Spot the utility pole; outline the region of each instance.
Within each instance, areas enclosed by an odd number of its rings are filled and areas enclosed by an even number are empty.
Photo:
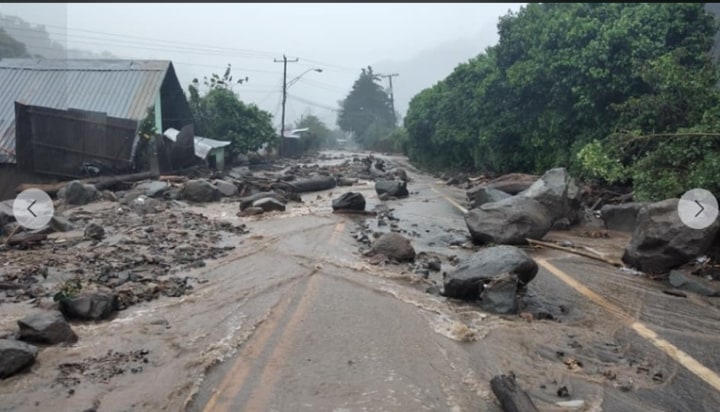
[[[282,62],[284,64],[283,71],[282,111],[281,119],[280,132],[280,143],[278,149],[278,155],[282,157],[283,151],[284,133],[285,111],[287,95],[287,62],[297,62],[299,61],[298,57],[293,60],[289,60],[284,54],[282,60],[274,59],[274,62],[278,63]]]
[[[392,79],[394,77],[400,76],[397,72],[392,74],[384,75],[380,74],[380,77],[387,78],[389,81],[389,91],[391,102],[392,111],[394,123],[394,127],[395,126],[397,125],[397,121],[395,112],[394,101],[394,97]]]

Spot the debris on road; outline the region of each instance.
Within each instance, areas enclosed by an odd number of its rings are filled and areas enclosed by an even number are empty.
[[[0,379],[5,379],[17,373],[33,363],[38,353],[38,349],[34,346],[21,341],[5,339],[0,339]]]
[[[346,192],[338,198],[332,200],[332,209],[335,211],[339,210],[343,210],[364,211],[366,204],[365,198],[362,194],[354,192]]]
[[[66,343],[73,343],[77,341],[78,337],[67,322],[61,313],[57,311],[40,313],[18,320],[19,332],[18,338],[23,341],[49,344]]]
[[[478,208],[470,210],[465,217],[468,228],[474,242],[481,244],[487,243],[508,244],[525,244],[527,238],[536,239],[541,239],[547,234],[551,227],[551,222],[546,207],[529,197],[515,196],[497,202],[487,203]]]
[[[118,296],[114,294],[100,293],[91,293],[78,296],[66,297],[59,298],[61,312],[71,319],[88,320],[101,320],[106,319],[112,315],[118,308]]]
[[[372,243],[372,252],[378,255],[382,255],[389,258],[402,262],[403,261],[411,261],[415,259],[416,252],[409,240],[403,236],[397,233],[387,233],[380,236],[376,241]]]
[[[500,375],[496,376],[491,379],[491,389],[500,402],[504,412],[537,412],[538,410],[532,400],[526,392],[520,388],[516,381],[515,373],[511,372],[507,375]]]

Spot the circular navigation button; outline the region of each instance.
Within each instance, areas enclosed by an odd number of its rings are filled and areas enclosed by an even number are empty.
[[[682,196],[678,204],[678,213],[681,220],[685,225],[694,229],[704,229],[712,225],[716,220],[718,216],[718,201],[712,193],[704,189],[691,189]]]
[[[52,218],[54,213],[54,208],[53,201],[47,193],[39,189],[27,189],[19,194],[13,202],[13,211],[15,218],[20,225],[29,229],[38,229],[42,228],[48,224]]]

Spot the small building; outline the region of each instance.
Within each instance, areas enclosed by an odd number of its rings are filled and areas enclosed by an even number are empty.
[[[229,146],[232,143],[228,141],[221,141],[199,136],[193,136],[193,141],[194,153],[196,157],[207,162],[209,167],[222,172],[225,168],[225,157],[226,159],[225,147]],[[178,137],[182,132],[174,128],[168,128],[163,135],[174,143],[178,141]]]
[[[149,109],[154,109],[153,126],[158,133],[170,127],[179,129],[192,123],[192,115],[184,93],[171,62],[162,60],[98,60],[92,59],[60,60],[34,59],[0,59],[0,200],[14,195],[14,189],[21,183],[48,183],[56,180],[83,177],[83,164],[94,161],[121,165],[127,163],[138,144],[140,124],[147,117]],[[16,111],[24,111],[27,119],[23,125],[17,124]],[[166,165],[160,169],[168,169],[171,165]]]

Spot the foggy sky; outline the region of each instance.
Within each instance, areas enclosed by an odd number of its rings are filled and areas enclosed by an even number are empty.
[[[286,124],[290,124],[309,110],[334,128],[336,103],[346,96],[362,67],[372,65],[376,72],[397,72],[401,75],[393,79],[397,108],[403,116],[411,96],[447,76],[455,66],[473,57],[498,40],[496,26],[499,16],[519,9],[521,3],[477,4],[320,4],[316,3],[298,4],[111,4],[107,3],[87,4],[0,4],[0,13],[19,16],[30,23],[45,25],[52,38],[67,47],[101,52],[107,51],[121,58],[138,59],[167,59],[173,62],[183,89],[196,77],[222,72],[228,63],[232,64],[235,77],[249,77],[248,84],[234,86],[242,100],[255,103],[275,116],[275,124],[279,126],[282,77],[282,64],[272,62],[285,54],[290,58],[299,58],[299,63],[288,63],[288,81],[310,68],[322,68],[322,73],[308,72],[288,92]]]

